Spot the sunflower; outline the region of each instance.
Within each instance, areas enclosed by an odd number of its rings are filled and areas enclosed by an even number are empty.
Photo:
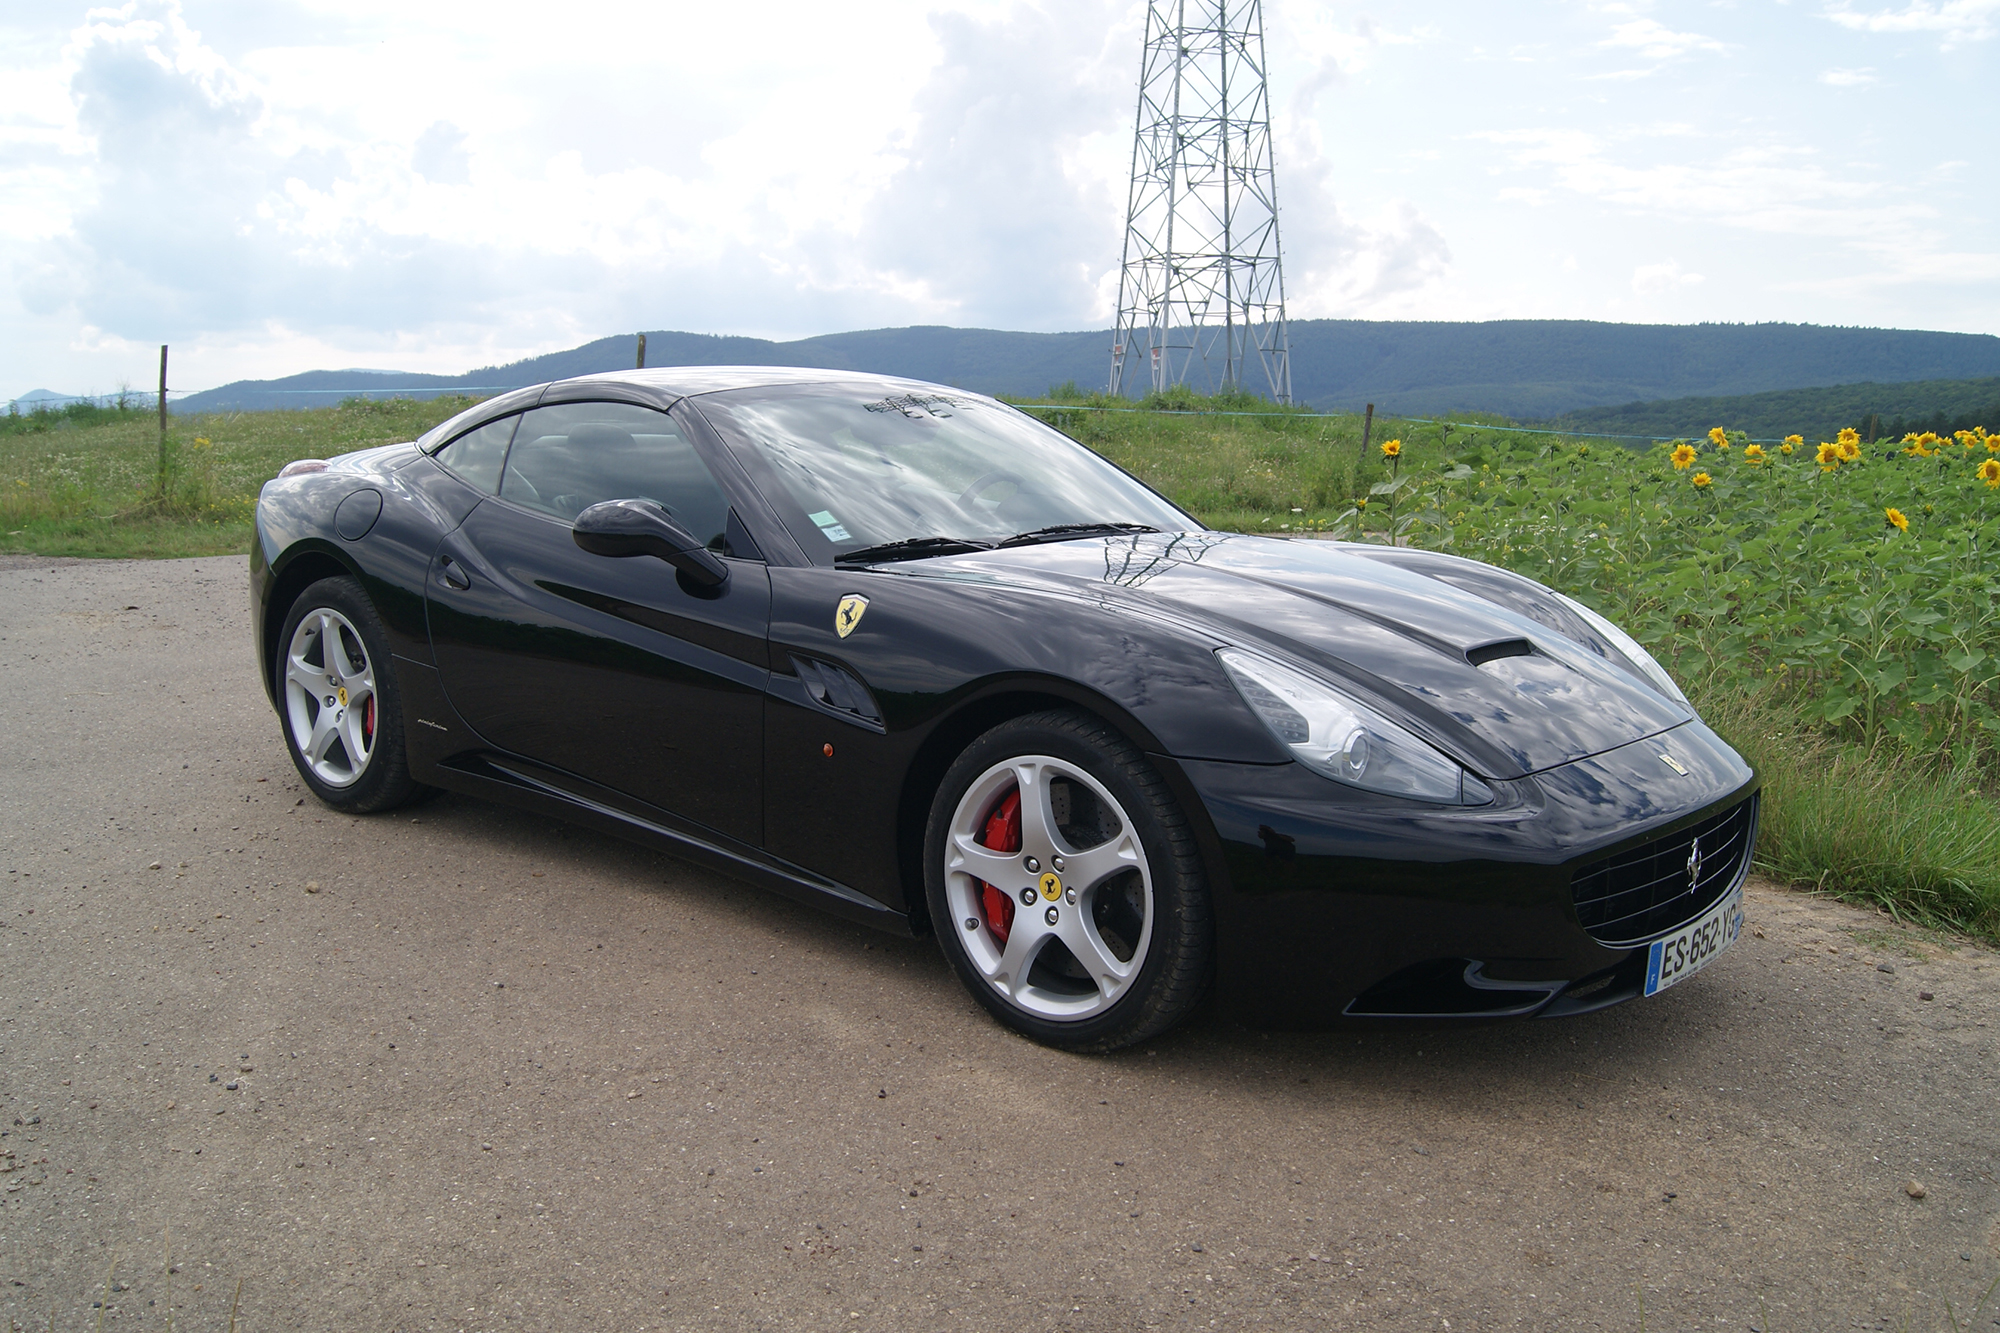
[[[1906,516],[1898,509],[1891,507],[1885,510],[1885,521],[1887,525],[1895,528],[1900,531],[1907,532],[1909,524]]]
[[[1853,462],[1858,460],[1862,454],[1859,444],[1855,440],[1843,439],[1836,446],[1843,462]],[[1843,432],[1843,434],[1850,434],[1853,432]]]
[[[1392,459],[1399,457],[1402,450],[1402,442],[1398,439],[1393,439],[1384,442],[1380,447],[1384,457]]]
[[[1843,445],[1860,444],[1860,436],[1858,430],[1851,428],[1841,428],[1836,437],[1837,442]]]
[[[1727,448],[1730,442],[1727,432],[1722,428],[1718,426],[1711,428],[1708,434],[1708,438],[1712,445],[1718,448]]]
[[[1758,444],[1752,443],[1746,446],[1744,457],[1745,462],[1755,463],[1765,461],[1766,455]]]
[[[1979,441],[1972,430],[1960,430],[1955,433],[1953,438],[1963,447],[1969,449],[1975,447]]]
[[[1692,478],[1692,484],[1697,488],[1705,488],[1711,485],[1712,479],[1710,475],[1706,471],[1696,473]]]
[[[1804,444],[1802,437],[1794,435],[1786,438],[1785,442],[1780,445],[1780,453],[1787,455],[1793,454],[1795,446]]]
[[[1839,445],[1828,442],[1822,442],[1817,446],[1816,461],[1824,471],[1830,472],[1836,469],[1843,460]]]
[[[1987,484],[1989,488],[2000,488],[2000,459],[1989,457],[1981,463],[1976,472],[1976,476]]]
[[[1671,462],[1676,470],[1683,470],[1692,465],[1698,453],[1693,446],[1685,442],[1681,442],[1673,450],[1670,456]]]

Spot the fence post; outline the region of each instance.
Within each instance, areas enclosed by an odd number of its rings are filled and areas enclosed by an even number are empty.
[[[646,337],[645,333],[638,333],[637,338],[637,346],[636,369],[644,369],[646,364]]]
[[[168,345],[163,344],[160,348],[160,359],[158,392],[159,454],[157,492],[158,501],[165,504],[168,474],[167,417],[167,397]]]
[[[1361,461],[1365,464],[1367,460],[1372,430],[1372,419],[1374,411],[1374,404],[1368,402],[1366,409],[1360,447]]]

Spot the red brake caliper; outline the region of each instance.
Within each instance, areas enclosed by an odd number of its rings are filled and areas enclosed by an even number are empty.
[[[364,734],[364,739],[372,744],[375,727],[375,697],[371,694],[364,702],[363,728]]]
[[[1017,788],[995,806],[989,816],[980,840],[982,845],[992,850],[1012,854],[1021,849],[1020,795]],[[1000,944],[1005,945],[1010,935],[1015,909],[1011,896],[990,883],[980,880],[981,904],[986,926]]]

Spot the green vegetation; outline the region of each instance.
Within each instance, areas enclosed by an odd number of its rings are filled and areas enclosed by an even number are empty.
[[[1740,436],[1698,440],[1646,450],[1501,430],[1491,418],[1447,428],[1379,418],[1364,453],[1360,418],[1277,409],[1254,398],[1208,399],[1177,390],[1140,410],[1066,384],[1033,407],[1036,413],[1143,478],[1215,528],[1399,542],[1493,560],[1580,598],[1628,628],[1675,673],[1712,723],[1768,776],[1761,864],[1780,878],[1884,906],[1913,923],[2000,938],[2000,816],[1991,799],[2000,770],[2000,573],[1991,560],[2000,493],[2000,438],[1840,446],[1748,449]],[[256,490],[286,461],[411,438],[467,404],[462,400],[349,402],[333,408],[174,419],[167,502],[156,502],[157,427],[147,415],[0,436],[0,548],[49,554],[180,555],[246,551]]]
[[[171,416],[165,496],[159,496],[160,446],[157,415],[151,411],[72,405],[64,411],[0,417],[0,550],[53,555],[161,557],[248,553],[252,513],[258,490],[284,463],[300,457],[322,457],[411,438],[471,404],[465,397],[429,401],[351,401],[320,410]]]
[[[1858,383],[1717,398],[1699,397],[1581,409],[1547,423],[1570,431],[1664,437],[1701,434],[1718,423],[1760,438],[1777,438],[1796,432],[1815,440],[1832,439],[1841,428],[1856,428],[1866,441],[1929,430],[1944,434],[1980,426],[2000,432],[2000,377],[1965,380],[1925,380],[1902,383]]]

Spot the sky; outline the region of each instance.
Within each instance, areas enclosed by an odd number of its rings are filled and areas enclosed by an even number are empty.
[[[140,0],[118,6],[0,0],[0,395],[151,387],[165,341],[177,390],[329,367],[460,372],[643,327],[788,338],[860,328],[932,324],[1048,331],[1110,327],[1115,309],[1145,0],[761,0],[757,5],[601,0],[530,6],[487,0]],[[1557,317],[1660,323],[1787,321],[2000,333],[2000,0],[1753,0],[1374,3],[1268,0],[1264,5],[1287,306],[1291,318],[1474,320]]]

